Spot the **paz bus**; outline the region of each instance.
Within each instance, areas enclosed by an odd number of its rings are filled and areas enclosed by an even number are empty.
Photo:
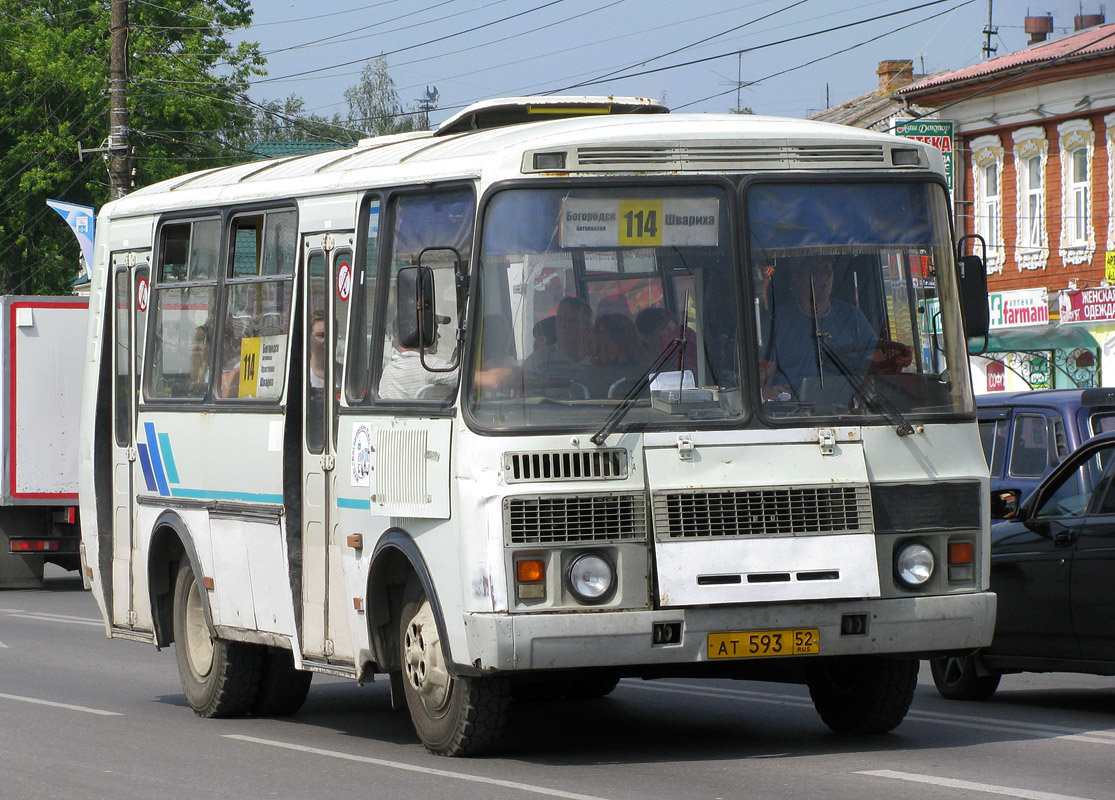
[[[394,707],[408,707],[418,737],[431,753],[468,756],[494,746],[513,699],[602,698],[623,678],[712,677],[804,682],[826,725],[845,733],[890,731],[907,714],[921,657],[970,651],[991,641],[996,599],[988,590],[988,480],[971,393],[964,334],[978,333],[986,283],[980,258],[956,254],[941,157],[927,145],[846,127],[756,116],[679,115],[646,98],[538,97],[480,102],[431,130],[365,140],[348,149],[218,168],[170,179],[106,204],[98,216],[81,429],[82,564],[111,637],[173,647],[187,703],[202,717],[291,714],[302,705],[314,672],[365,682],[387,676]]]

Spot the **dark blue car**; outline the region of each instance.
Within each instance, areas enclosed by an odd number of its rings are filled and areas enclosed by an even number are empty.
[[[990,469],[993,519],[1008,518],[1049,472],[1085,441],[1100,433],[1115,430],[1115,388],[1093,388],[1086,389],[1045,390],[981,395],[976,398],[981,438]]]

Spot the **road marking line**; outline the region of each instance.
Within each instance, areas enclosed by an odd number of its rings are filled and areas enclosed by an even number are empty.
[[[225,738],[346,760],[423,774],[514,789],[530,793],[569,800],[606,800],[596,796],[575,793],[517,782],[474,775],[470,774],[420,766],[408,763],[351,754],[284,742],[241,735],[227,734]]]
[[[9,613],[10,618],[11,617],[50,622],[103,627],[104,625],[103,621],[96,620],[89,618],[67,617],[59,615],[44,614],[38,613]]]
[[[8,646],[2,642],[0,642],[0,648],[8,648]]]
[[[949,788],[1000,795],[1027,800],[1086,800],[1088,799],[1075,796],[974,782],[927,775],[886,770],[859,771],[856,774],[900,780]]]
[[[912,721],[972,729],[1012,733],[1020,736],[1037,735],[1047,738],[1115,746],[1115,732],[1103,730],[1089,731],[1060,726],[1038,724],[946,714],[939,712],[912,710],[907,715],[907,719]],[[813,708],[812,702],[799,696],[761,693],[748,691],[699,687],[666,683],[654,684],[623,681],[618,688],[623,688],[707,697],[734,699],[749,702],[806,708]]]
[[[69,710],[77,711],[104,716],[123,716],[120,713],[76,705],[69,704],[10,694],[0,693],[0,698],[59,708]]]

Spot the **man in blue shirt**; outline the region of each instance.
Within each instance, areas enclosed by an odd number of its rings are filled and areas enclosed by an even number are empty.
[[[845,387],[851,382],[854,391],[867,374],[880,337],[863,313],[857,307],[832,296],[834,256],[820,255],[806,259],[796,259],[789,267],[789,298],[780,303],[772,302],[768,328],[769,335],[761,364],[765,399],[800,399],[803,381],[807,378],[816,378]]]

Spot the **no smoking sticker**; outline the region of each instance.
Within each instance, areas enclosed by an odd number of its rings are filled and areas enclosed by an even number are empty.
[[[343,261],[338,265],[336,278],[337,284],[337,292],[339,299],[343,302],[347,302],[350,296],[352,288],[352,271],[351,266],[347,261]]]

